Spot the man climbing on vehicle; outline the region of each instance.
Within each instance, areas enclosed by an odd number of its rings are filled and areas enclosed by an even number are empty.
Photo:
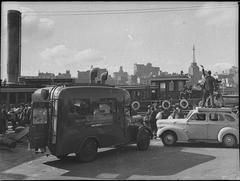
[[[209,96],[210,98],[210,105],[211,107],[215,107],[213,99],[213,93],[215,89],[215,81],[214,77],[211,76],[211,71],[209,70],[206,74],[204,68],[201,64],[200,66],[202,67],[202,72],[205,79],[203,86],[203,90],[202,103],[203,101],[202,107],[204,107],[206,102],[207,97]]]

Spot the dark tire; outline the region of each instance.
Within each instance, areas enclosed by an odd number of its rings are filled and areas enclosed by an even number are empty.
[[[224,136],[222,142],[222,143],[224,147],[229,147],[227,148],[232,147],[236,147],[237,143],[236,137],[235,136],[231,134],[228,134]]]
[[[143,129],[141,130],[139,130],[137,137],[137,144],[138,150],[147,150],[150,144],[150,140],[151,138],[150,134],[147,130]]]
[[[87,162],[89,162],[95,160],[97,156],[97,152],[98,146],[97,142],[93,139],[87,139],[83,144],[79,152],[77,154],[76,152],[76,157],[78,161]]]
[[[175,133],[171,132],[167,131],[169,132],[162,133],[164,134],[161,136],[163,144],[166,146],[171,146],[175,145],[177,138]]]
[[[68,158],[68,154],[66,154],[57,156],[56,157],[61,160],[66,160]]]

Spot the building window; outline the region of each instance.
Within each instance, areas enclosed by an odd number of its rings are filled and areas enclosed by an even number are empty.
[[[156,82],[150,82],[152,83],[150,84],[155,86],[156,84]]]

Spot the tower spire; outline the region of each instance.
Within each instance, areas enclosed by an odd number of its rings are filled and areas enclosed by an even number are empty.
[[[195,54],[195,47],[193,43],[193,63],[196,63]]]

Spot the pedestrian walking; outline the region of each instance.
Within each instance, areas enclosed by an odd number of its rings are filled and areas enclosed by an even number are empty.
[[[8,118],[7,120],[8,116],[7,118],[6,106],[5,105],[1,105],[0,112],[0,134],[5,134],[7,130],[7,122]]]
[[[153,107],[150,115],[150,122],[152,133],[153,131],[154,139],[156,136],[157,129],[156,122],[156,116],[158,112],[158,110],[157,109]]]

